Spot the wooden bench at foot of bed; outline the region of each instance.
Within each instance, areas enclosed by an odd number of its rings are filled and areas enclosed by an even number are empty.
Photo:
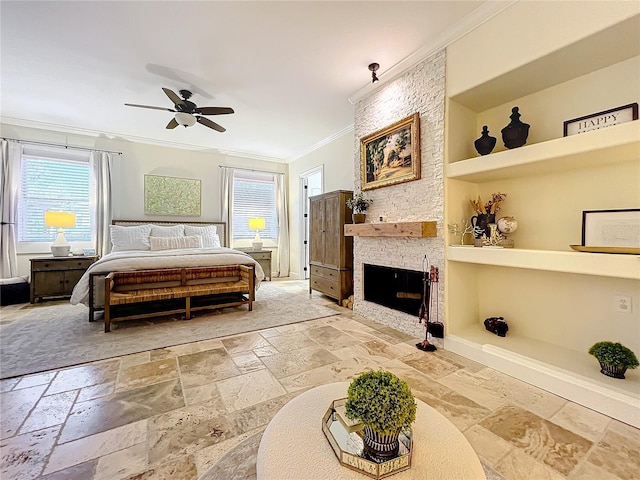
[[[109,332],[111,322],[165,315],[184,313],[186,319],[190,319],[192,311],[205,309],[218,308],[248,304],[248,310],[252,312],[252,304],[255,299],[254,278],[254,265],[233,265],[231,266],[217,266],[112,272],[105,277],[105,293],[104,310],[105,332]]]

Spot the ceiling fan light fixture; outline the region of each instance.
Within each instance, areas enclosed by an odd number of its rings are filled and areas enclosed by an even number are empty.
[[[170,108],[136,104],[124,103],[128,106],[173,112],[174,116],[168,123],[165,128],[171,130],[179,126],[190,127],[198,123],[204,126],[223,133],[227,130],[217,123],[205,117],[207,115],[223,115],[235,113],[232,107],[219,107],[215,106],[199,107],[194,103],[188,100],[192,95],[190,91],[186,90],[180,90],[181,99],[172,89],[162,87],[162,89],[167,96],[173,103],[174,108]]]
[[[183,112],[177,112],[175,115],[175,119],[178,123],[180,125],[185,127],[190,127],[196,124],[196,118],[191,114]]]

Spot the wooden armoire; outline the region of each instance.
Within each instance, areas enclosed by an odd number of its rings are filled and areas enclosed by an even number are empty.
[[[341,302],[353,292],[353,237],[344,237],[344,223],[352,223],[351,212],[346,203],[353,195],[352,191],[339,190],[310,197],[310,217],[309,221],[310,235],[309,261],[310,265],[310,277],[309,292],[316,290]]]

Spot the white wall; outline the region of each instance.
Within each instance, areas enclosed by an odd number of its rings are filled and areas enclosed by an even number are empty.
[[[287,173],[288,169],[286,164],[227,156],[209,152],[187,150],[132,142],[116,138],[94,137],[4,124],[0,124],[0,136],[14,139],[47,142],[122,152],[114,161],[112,176],[113,194],[113,219],[176,220],[177,217],[165,216],[149,216],[144,214],[144,174],[150,174],[200,179],[202,183],[201,213],[200,217],[187,217],[193,221],[220,221],[220,201],[219,192],[220,164],[259,170]],[[19,255],[19,275],[27,275],[29,271],[29,258],[50,255],[48,248],[43,248],[42,254]]]
[[[300,246],[302,229],[301,218],[302,212],[300,203],[301,193],[299,175],[304,172],[323,165],[323,192],[338,190],[353,190],[354,164],[352,160],[354,155],[354,132],[350,131],[328,144],[289,164],[289,207],[291,252],[290,263],[291,277],[298,277],[300,272],[301,253]]]

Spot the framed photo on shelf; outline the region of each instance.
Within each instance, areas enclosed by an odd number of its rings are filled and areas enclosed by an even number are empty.
[[[594,130],[605,128],[635,120],[639,117],[638,103],[632,103],[627,105],[577,118],[569,120],[564,122],[564,137],[568,136],[583,133]]]
[[[583,211],[582,218],[582,246],[601,247],[613,247],[634,250],[640,249],[640,209],[619,209],[615,210],[597,210]]]
[[[360,142],[361,166],[361,187],[362,191],[420,179],[420,145],[419,112],[414,114],[399,121],[387,127],[362,138]]]

